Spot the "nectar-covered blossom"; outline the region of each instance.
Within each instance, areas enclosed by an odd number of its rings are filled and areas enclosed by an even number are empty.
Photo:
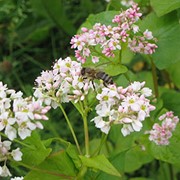
[[[85,96],[92,87],[91,83],[87,80],[84,80],[81,74],[81,70],[82,68],[81,64],[75,61],[72,61],[70,57],[68,57],[64,59],[60,59],[56,61],[52,69],[52,70],[47,71],[43,71],[39,77],[35,80],[36,85],[34,95],[36,97],[45,103],[45,104],[50,105],[54,108],[56,108],[57,107],[59,103],[63,103],[71,101],[76,102],[84,100]]]
[[[107,87],[102,88],[101,92],[97,94],[96,98],[99,100],[99,104],[96,107],[96,112],[98,116],[97,116],[90,121],[94,121],[96,127],[100,129],[104,133],[108,134],[109,131],[112,124],[122,124],[122,128],[121,131],[124,136],[128,135],[132,132],[141,130],[143,126],[142,121],[144,121],[146,117],[150,117],[150,112],[156,108],[154,106],[150,104],[150,100],[147,98],[152,95],[152,92],[150,88],[144,87],[145,83],[145,82],[139,83],[141,82],[135,82],[126,87],[127,88],[119,87],[114,86],[116,85],[111,85]]]
[[[179,119],[176,115],[175,117],[172,111],[169,112],[166,112],[166,113],[159,117],[160,122],[161,120],[161,125],[157,123],[154,124],[152,128],[152,130],[146,132],[147,134],[151,134],[149,136],[149,140],[154,142],[158,145],[168,145],[169,143],[169,139],[171,138],[172,134],[176,127],[178,122],[179,122]]]
[[[121,51],[121,47],[123,43],[127,43],[129,48],[134,52],[137,53],[151,54],[155,52],[157,45],[155,44],[156,40],[153,36],[151,31],[147,30],[140,32],[140,30],[136,23],[142,15],[139,11],[140,9],[137,4],[132,1],[129,1],[131,6],[128,10],[123,11],[119,14],[114,16],[112,20],[114,26],[97,23],[91,28],[93,29],[88,29],[84,27],[81,30],[81,34],[77,34],[72,38],[70,43],[72,44],[71,48],[75,49],[75,56],[80,63],[84,63],[90,58],[93,63],[99,62],[100,58],[99,53],[101,53],[107,57],[115,57],[115,51]],[[100,49],[98,53],[95,52]]]

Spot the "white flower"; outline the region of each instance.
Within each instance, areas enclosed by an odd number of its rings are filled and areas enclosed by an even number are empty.
[[[11,156],[12,155],[14,160],[17,161],[21,161],[22,159],[22,151],[21,153],[20,148],[18,148],[14,150],[11,152]]]
[[[124,99],[122,103],[122,107],[124,108],[125,112],[127,112],[129,107],[132,109],[130,110],[136,111],[136,112],[140,110],[140,106],[138,101],[138,97],[135,95],[131,95],[133,96],[128,96],[125,98]]]
[[[145,82],[140,83],[142,82],[135,82],[137,81],[133,82],[130,86],[133,90],[135,92],[137,92],[144,86]]]
[[[143,126],[141,122],[137,120],[133,120],[132,125],[133,129],[136,131],[140,131],[142,127]]]
[[[95,56],[92,57],[92,62],[95,63],[99,62],[99,57]]]
[[[0,165],[0,176],[4,177],[11,176],[11,174],[9,170],[5,164],[2,168]]]
[[[123,136],[127,136],[128,135],[132,132],[134,131],[131,126],[132,125],[126,124],[124,124],[122,130],[121,128],[121,133],[122,131]]]
[[[141,93],[146,97],[148,97],[152,95],[152,90],[150,88],[146,88],[146,87],[142,89],[141,88]]]
[[[23,93],[21,91],[15,92],[15,90],[12,90],[10,94],[11,94],[10,98],[13,99],[22,98]]]
[[[147,29],[146,30],[143,34],[146,38],[146,39],[151,40],[149,39],[153,39],[153,37],[152,32]]]
[[[1,153],[4,157],[7,153],[8,155],[8,151],[10,150],[10,147],[12,143],[11,142],[6,140],[2,142],[1,139],[1,135],[0,138],[0,155]]]
[[[106,134],[108,134],[108,133],[110,129],[110,124],[107,122],[103,121],[102,117],[98,116],[96,117],[90,121],[94,121],[95,125],[95,127],[100,128],[98,129],[102,129],[100,130]]]
[[[96,111],[99,116],[104,117],[111,115],[110,114],[111,109],[110,108],[111,106],[110,105],[106,103],[101,103],[103,104],[98,104],[96,107]]]
[[[30,136],[31,134],[31,130],[30,130],[27,128],[18,128],[18,135],[19,135],[21,139],[25,139],[25,138]]]
[[[134,33],[137,33],[139,30],[139,26],[138,26],[134,24],[133,23],[132,28]]]
[[[15,132],[17,132],[15,128],[13,126],[7,125],[5,131],[6,136],[7,135],[10,140],[12,140],[16,138],[17,137],[17,133]]]

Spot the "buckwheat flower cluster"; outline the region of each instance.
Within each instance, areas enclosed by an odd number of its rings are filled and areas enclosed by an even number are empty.
[[[166,113],[159,117],[160,122],[161,120],[161,125],[157,123],[154,124],[152,128],[153,129],[146,133],[150,133],[149,140],[154,142],[158,145],[168,145],[169,143],[169,139],[171,138],[172,134],[176,127],[178,122],[179,122],[179,119],[176,115],[175,117],[172,111],[169,112],[166,112]]]
[[[141,53],[152,54],[158,46],[155,43],[154,45],[155,39],[153,36],[151,31],[147,30],[143,33],[137,33],[140,31],[138,26],[135,24],[139,19],[143,15],[139,12],[139,8],[140,9],[136,3],[132,3],[132,7],[126,10],[127,11],[122,11],[119,15],[115,15],[112,21],[114,24],[114,26],[109,25],[105,25],[98,23],[95,24],[92,29],[82,28],[82,33],[76,35],[72,38],[70,43],[72,44],[71,48],[75,49],[75,55],[78,61],[84,64],[89,57],[93,63],[99,62],[99,53],[101,53],[107,57],[115,57],[115,52],[120,51],[121,49],[122,43],[128,43],[128,47],[134,52]],[[99,47],[102,51],[97,53],[97,52]]]
[[[19,91],[20,92],[15,92],[15,90],[9,89],[8,90],[7,85],[3,85],[2,81],[1,83],[0,81],[0,131],[4,133],[8,138],[8,139],[12,140],[17,137],[17,133],[21,139],[25,139],[26,137],[31,135],[31,131],[35,130],[37,128],[43,129],[43,126],[39,120],[48,120],[48,118],[46,115],[50,108],[50,106],[43,106],[41,101],[35,99],[31,97],[25,98],[22,97],[23,93]]]
[[[0,176],[4,177],[11,176],[11,174],[7,166],[6,165],[6,160],[7,162],[8,158],[12,158],[16,161],[21,161],[22,159],[22,153],[19,148],[14,149],[16,150],[9,151],[11,150],[11,146],[12,142],[7,140],[2,141],[1,139],[1,135],[0,137],[0,160],[1,162],[4,161],[4,165],[2,166],[0,166]]]
[[[97,97],[95,97],[99,100],[99,104],[95,107],[97,115],[96,117],[91,120],[94,121],[96,127],[100,129],[104,133],[108,134],[109,131],[112,124],[122,124],[122,128],[121,131],[124,136],[128,135],[132,132],[141,130],[143,126],[142,121],[144,121],[146,117],[150,117],[150,112],[156,108],[154,106],[150,104],[150,100],[147,98],[152,95],[152,90],[146,87],[144,87],[145,83],[145,82],[139,83],[141,82],[135,82],[126,87],[127,88],[119,87],[114,86],[116,85],[111,85],[102,89],[101,93],[97,94]]]
[[[1,140],[1,136],[0,139],[0,161],[3,162],[4,160],[4,166],[0,167],[0,176],[6,177],[7,176],[11,176],[11,174],[9,170],[6,165],[6,161],[11,157],[16,161],[21,161],[21,158],[22,154],[19,148],[15,149],[16,150],[11,150],[11,145],[13,140],[19,136],[22,140],[31,135],[31,132],[37,128],[43,129],[43,126],[39,120],[48,120],[48,117],[46,115],[50,108],[50,106],[43,106],[42,102],[31,97],[25,98],[22,97],[23,93],[19,91],[20,92],[16,92],[16,91],[12,89],[8,89],[7,86],[0,82],[0,129],[1,133],[6,135],[9,140]]]
[[[36,97],[45,103],[45,104],[50,105],[54,108],[56,108],[57,107],[59,103],[65,103],[71,101],[76,102],[84,100],[85,96],[88,92],[89,88],[91,88],[88,81],[84,81],[81,75],[81,71],[82,67],[81,64],[75,61],[72,61],[70,57],[68,57],[64,59],[60,59],[56,61],[52,69],[52,70],[47,71],[43,71],[39,77],[35,80],[36,85],[35,90],[34,96]]]

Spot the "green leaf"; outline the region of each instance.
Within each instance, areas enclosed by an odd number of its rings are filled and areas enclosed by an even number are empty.
[[[32,166],[40,164],[41,162],[45,160],[46,157],[50,154],[51,150],[50,148],[47,149],[43,144],[40,139],[38,135],[34,131],[31,136],[31,137],[26,138],[24,141],[24,143],[28,144],[29,147],[26,147],[22,148],[23,155],[22,160],[22,162],[29,165],[34,165]]]
[[[164,107],[168,109],[169,110],[171,110],[175,112],[175,114],[179,116],[180,118],[180,93],[172,90],[167,90],[169,91],[164,92],[161,97],[164,103]]]
[[[64,30],[64,31],[70,35],[74,35],[76,31],[76,30],[71,21],[68,19],[63,7],[63,1],[59,0],[41,0],[42,5],[42,9],[43,8],[46,10],[47,14],[52,21],[60,28]]]
[[[111,65],[107,65],[105,68],[105,72],[109,75],[112,76],[116,76],[120,74],[126,73],[128,70],[126,66],[119,64],[109,64]]]
[[[159,16],[161,16],[170,12],[174,10],[179,8],[180,6],[180,1],[178,0],[150,0],[152,6],[154,10],[157,14]]]
[[[77,171],[72,161],[69,157],[65,151],[59,151],[61,152],[54,153],[43,162],[26,175],[24,179],[27,180],[47,180],[54,179],[52,180],[67,179],[71,179],[75,178]]]
[[[176,86],[179,88],[180,88],[180,77],[179,79],[180,75],[180,62],[179,62],[175,64],[174,64],[167,68],[168,73],[169,71],[170,78],[173,82],[175,85]]]
[[[97,153],[97,149],[98,147],[101,143],[101,139],[99,138],[100,139],[93,138],[95,139],[91,140],[89,144],[90,144],[90,154],[92,154]],[[101,146],[100,154],[103,154],[108,156],[108,155],[112,150],[113,152],[113,148],[112,145],[109,141],[105,141],[107,142],[105,143]]]
[[[159,69],[163,69],[168,67],[173,64],[180,61],[180,51],[177,50],[177,47],[180,47],[180,27],[176,13],[171,13],[165,16],[159,18],[153,13],[151,13],[141,22],[140,27],[143,30],[148,29],[153,32],[153,36],[157,38],[158,42],[157,43],[158,47],[155,52],[152,56],[155,64]]]
[[[49,17],[46,10],[42,4],[42,1],[40,0],[30,0],[30,3],[34,12],[35,12],[39,15],[43,16],[47,18],[49,18]]]
[[[88,167],[97,169],[112,175],[120,177],[122,176],[120,174],[115,168],[104,155],[98,155],[98,156],[90,158],[85,157],[83,156],[79,156],[83,164]]]
[[[94,15],[91,15],[93,14],[89,15],[88,19],[87,17],[87,21],[84,23],[88,23],[87,22],[93,26],[95,23],[99,23],[107,25],[113,25],[111,26],[115,25],[112,21],[112,20],[116,14],[119,14],[119,11],[105,11],[98,14]]]
[[[70,144],[66,150],[66,152],[69,156],[73,162],[76,168],[79,169],[80,169],[82,165],[80,160],[78,152],[76,147],[71,144]]]
[[[69,156],[73,162],[75,166],[75,167],[79,169],[81,166],[82,165],[80,159],[79,160],[79,155],[76,147],[69,142],[65,141],[64,139],[58,138],[52,138],[48,139],[44,141],[43,142],[46,147],[49,147],[53,141],[57,141],[59,146],[60,146],[64,149],[66,149],[66,152]]]
[[[135,133],[129,137],[122,137],[117,140],[117,146],[115,150],[113,151],[116,153],[112,158],[111,156],[110,161],[119,171],[128,172],[132,172],[140,168],[142,165],[147,163],[153,160],[153,156],[151,156],[149,152],[145,149],[144,151],[143,147],[144,147],[148,137],[134,138]],[[122,146],[122,151],[121,148],[121,144]],[[140,135],[143,136],[143,135],[144,134]],[[120,162],[122,163],[119,163]]]

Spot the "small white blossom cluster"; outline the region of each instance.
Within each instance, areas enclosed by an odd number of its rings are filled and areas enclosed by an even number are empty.
[[[52,70],[47,71],[43,71],[39,77],[35,80],[36,84],[34,95],[36,97],[45,103],[45,104],[50,105],[54,108],[56,108],[57,107],[59,103],[63,103],[71,101],[76,102],[84,100],[86,94],[87,94],[90,87],[88,81],[84,81],[81,75],[81,71],[82,67],[81,64],[75,61],[72,61],[70,57],[66,57],[68,58],[57,60],[54,65]]]
[[[11,141],[13,141],[19,134],[19,138],[24,139],[32,134],[30,133],[37,128],[43,129],[43,126],[39,120],[48,120],[46,113],[50,110],[50,106],[42,106],[42,102],[31,97],[25,98],[22,97],[23,93],[19,91],[20,92],[16,92],[16,91],[12,89],[8,89],[7,86],[0,82],[0,130],[2,134],[5,134],[9,140],[1,140],[1,136],[0,139],[0,161],[4,161],[4,166],[0,168],[0,176],[9,176],[11,175],[6,165],[6,161],[11,155],[15,161],[21,161],[21,158],[22,154],[19,148],[15,149],[10,152],[11,147]]]
[[[176,115],[175,117],[172,111],[168,111],[170,112],[167,112],[161,116],[159,118],[160,121],[162,121],[160,126],[158,123],[156,123],[154,124],[151,131],[146,132],[150,134],[149,139],[149,140],[154,142],[158,145],[168,145],[169,143],[169,139],[171,138],[172,134],[176,127],[178,122],[179,122],[179,119]]]
[[[16,150],[9,151],[11,150],[11,146],[12,142],[7,140],[2,141],[1,139],[1,135],[0,138],[0,160],[1,162],[4,161],[4,165],[1,167],[0,165],[0,176],[4,177],[11,176],[11,174],[7,166],[6,165],[6,161],[9,160],[7,159],[12,157],[15,161],[21,161],[22,159],[22,153],[19,148],[14,149]]]
[[[0,131],[5,133],[4,134],[11,140],[12,140],[16,138],[18,134],[21,139],[25,139],[27,137],[31,135],[31,131],[36,129],[37,128],[43,129],[43,125],[37,120],[48,120],[46,113],[50,110],[50,106],[46,106],[46,107],[42,106],[42,102],[31,97],[25,98],[22,97],[23,93],[19,91],[19,92],[14,91],[16,90],[8,89],[6,84],[4,86],[2,82],[0,82]]]
[[[99,61],[99,56],[96,56],[93,52],[97,46],[102,49],[101,53],[108,57],[115,57],[115,51],[121,50],[122,43],[128,43],[128,47],[134,52],[148,54],[154,53],[157,46],[155,43],[155,39],[150,31],[148,30],[145,31],[142,36],[140,32],[138,36],[139,28],[135,23],[139,20],[139,18],[143,15],[139,12],[139,8],[137,4],[133,3],[131,8],[127,9],[126,11],[122,11],[119,15],[115,15],[112,21],[114,24],[114,26],[108,25],[109,26],[98,23],[95,24],[92,29],[82,28],[82,33],[74,36],[71,40],[70,44],[72,44],[71,48],[75,49],[75,55],[78,61],[84,64],[89,56],[94,64]]]
[[[107,134],[108,134],[109,131],[112,124],[122,124],[123,126],[121,130],[122,134],[125,136],[135,131],[140,131],[143,127],[142,123],[145,119],[145,118],[150,116],[150,111],[154,110],[155,108],[154,106],[150,104],[150,100],[147,98],[152,95],[152,90],[146,87],[144,87],[145,83],[145,82],[139,83],[141,82],[134,82],[127,87],[125,88],[121,87],[117,87],[114,85],[109,86],[109,88],[104,87],[101,93],[97,94],[97,99],[99,100],[99,104],[96,107],[96,113],[99,115],[92,119],[93,120],[97,128],[101,129],[101,131]]]

